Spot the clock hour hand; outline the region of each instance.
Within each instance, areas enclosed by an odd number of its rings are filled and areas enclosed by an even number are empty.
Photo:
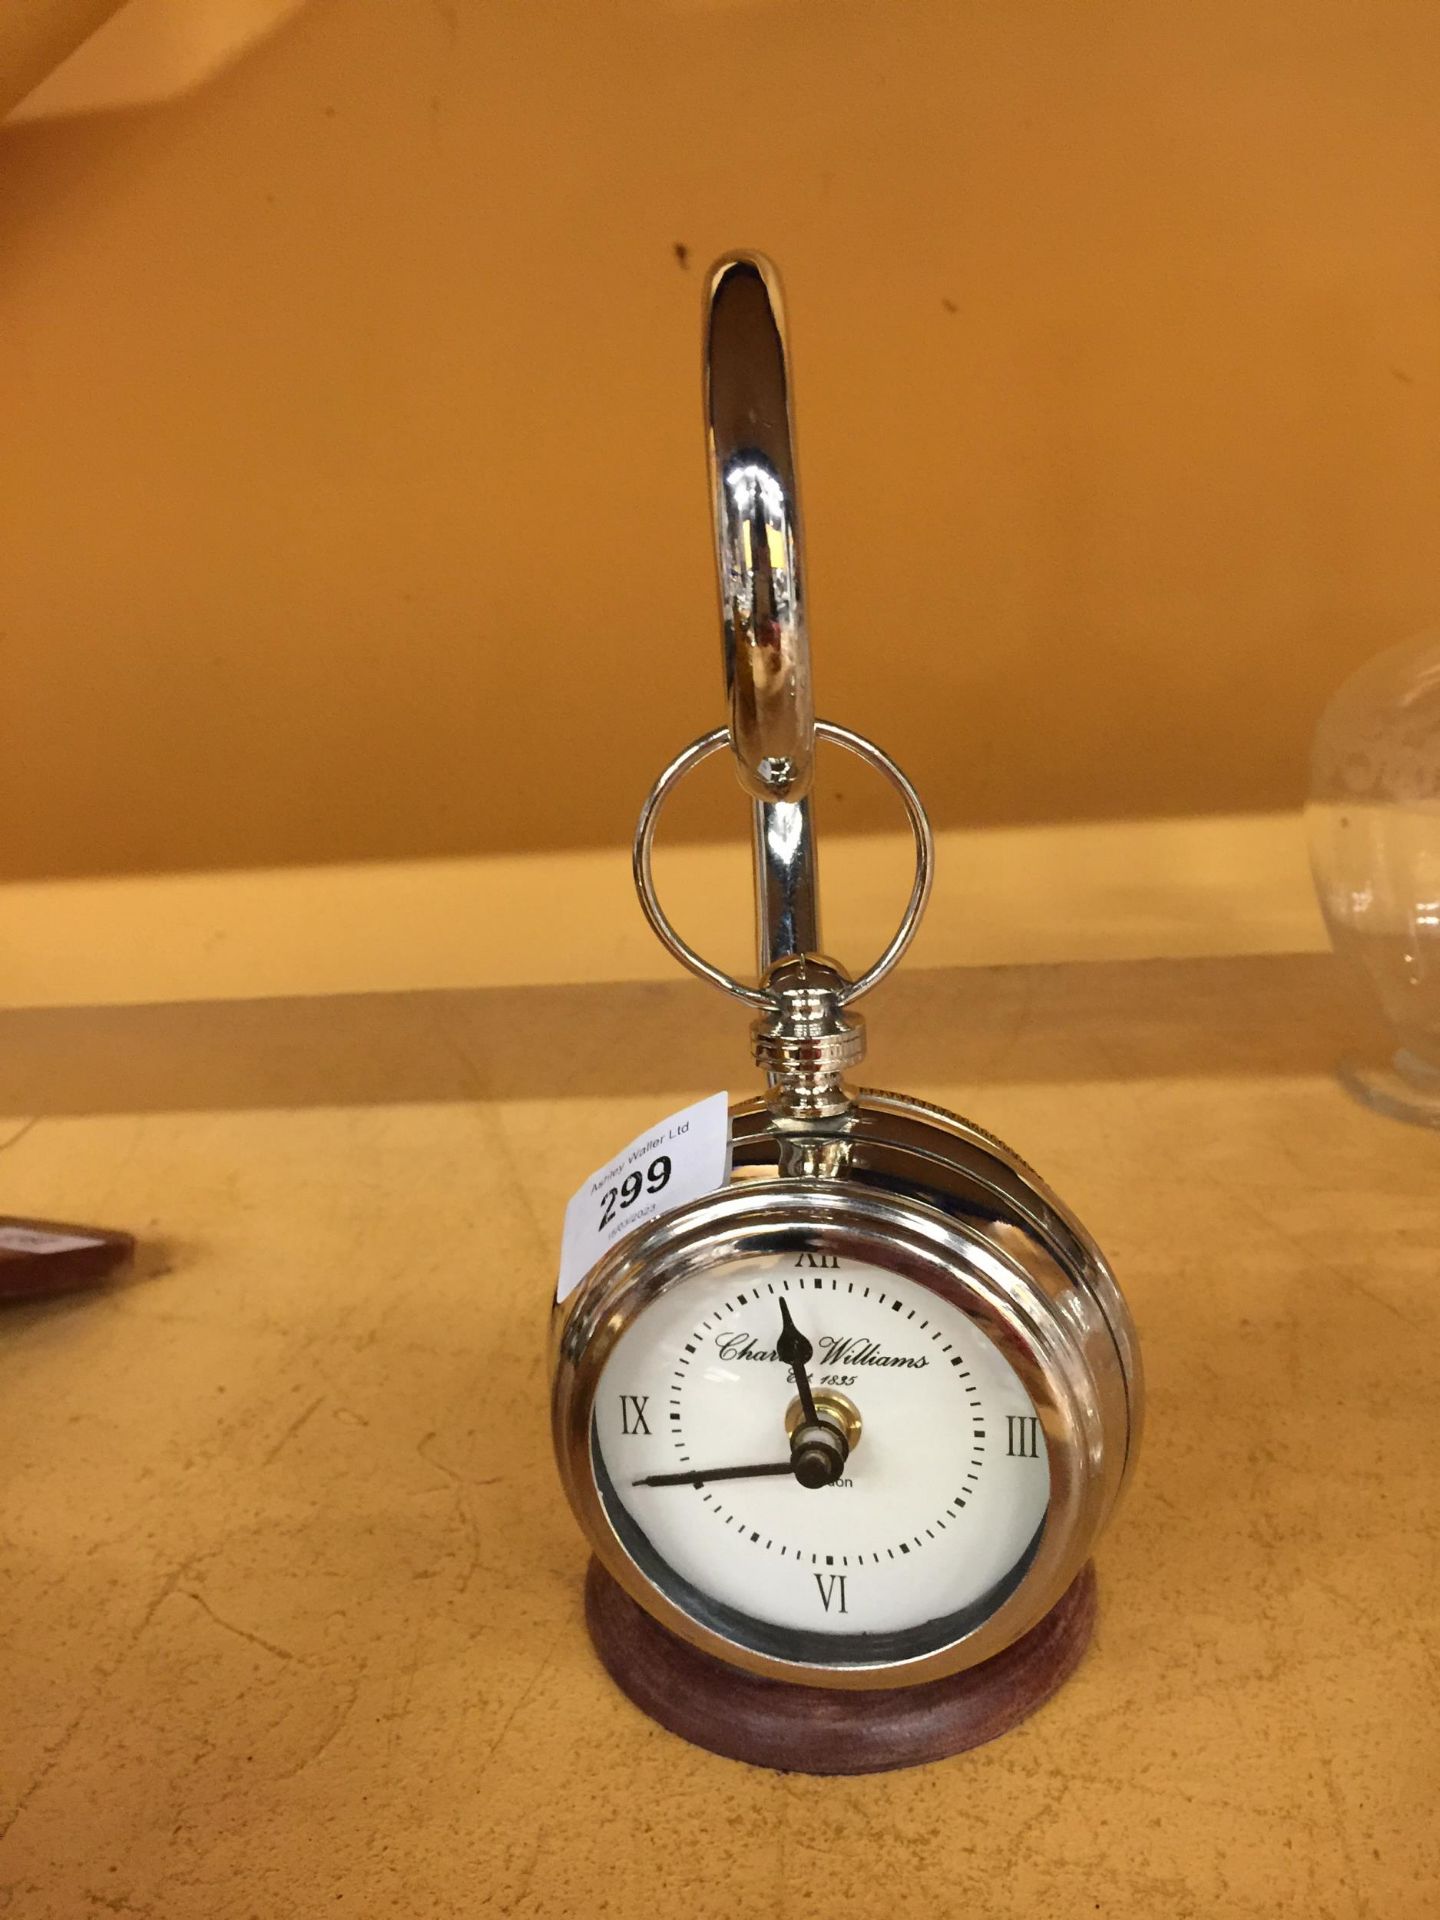
[[[661,1486],[690,1485],[697,1488],[710,1481],[787,1476],[793,1473],[793,1461],[788,1459],[782,1462],[713,1469],[703,1469],[645,1476],[631,1482],[637,1486]]]
[[[783,1329],[776,1343],[776,1356],[792,1369],[806,1424],[812,1426],[817,1424],[817,1413],[806,1370],[806,1364],[814,1354],[811,1344],[797,1329],[790,1314],[787,1302],[782,1297],[779,1303]]]
[[[793,1471],[800,1484],[814,1489],[832,1485],[843,1473],[849,1450],[848,1438],[834,1419],[818,1413],[805,1365],[812,1358],[813,1346],[796,1328],[785,1300],[780,1298],[782,1330],[776,1344],[776,1356],[793,1371],[803,1418],[791,1436]]]

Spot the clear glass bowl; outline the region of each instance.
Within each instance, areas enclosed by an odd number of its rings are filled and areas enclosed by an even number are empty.
[[[1314,880],[1334,948],[1363,982],[1384,1023],[1388,1043],[1373,1058],[1347,1057],[1338,1068],[1344,1085],[1367,1105],[1395,1117],[1440,1127],[1440,634],[1429,632],[1377,656],[1342,685],[1321,716],[1313,744],[1307,823]]]

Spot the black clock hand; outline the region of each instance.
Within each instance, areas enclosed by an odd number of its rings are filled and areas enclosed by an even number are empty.
[[[664,1474],[655,1474],[636,1479],[631,1484],[639,1486],[701,1485],[710,1481],[790,1475],[793,1471],[793,1460],[783,1462],[725,1468],[694,1470]]]
[[[693,1486],[697,1488],[711,1481],[794,1475],[804,1486],[818,1487],[830,1484],[842,1471],[848,1450],[843,1436],[830,1422],[820,1423],[805,1368],[814,1351],[810,1343],[796,1328],[785,1301],[781,1299],[782,1332],[775,1347],[778,1358],[793,1369],[806,1425],[797,1432],[791,1458],[785,1462],[649,1475],[633,1480],[633,1486]]]
[[[811,1344],[796,1328],[784,1298],[779,1301],[783,1329],[776,1346],[777,1357],[792,1369],[804,1418],[792,1435],[792,1459],[795,1476],[801,1484],[812,1489],[830,1486],[842,1475],[849,1450],[848,1440],[833,1418],[823,1418],[818,1414],[805,1366],[814,1353]]]
[[[776,1352],[779,1359],[792,1368],[806,1425],[817,1425],[818,1417],[805,1366],[814,1353],[811,1344],[797,1329],[790,1314],[787,1301],[782,1297],[779,1303],[782,1322],[782,1332],[776,1343]]]

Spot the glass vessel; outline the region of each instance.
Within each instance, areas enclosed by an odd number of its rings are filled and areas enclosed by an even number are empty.
[[[1340,1077],[1348,1089],[1373,1109],[1421,1124],[1440,1127],[1440,633],[1431,631],[1376,656],[1341,686],[1321,716],[1313,744],[1308,822],[1312,872],[1334,949],[1360,979],[1383,1019],[1387,1042],[1372,1059],[1351,1055],[1340,1062]]]

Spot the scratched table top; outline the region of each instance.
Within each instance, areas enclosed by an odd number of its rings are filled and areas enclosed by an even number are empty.
[[[1031,1722],[987,1749],[905,1775],[825,1781],[760,1773],[688,1748],[643,1719],[605,1680],[581,1625],[584,1550],[555,1484],[548,1450],[544,1338],[562,1203],[581,1176],[650,1120],[718,1085],[746,1092],[744,1021],[690,982],[0,1015],[0,1211],[128,1226],[143,1239],[136,1274],[108,1292],[0,1313],[0,1913],[35,1920],[113,1913],[165,1920],[502,1914],[886,1915],[1430,1916],[1440,1873],[1436,1511],[1440,1508],[1440,1139],[1366,1114],[1329,1077],[1347,1022],[1329,961],[1311,958],[914,972],[875,997],[870,1078],[958,1107],[1009,1139],[1074,1205],[1110,1253],[1134,1306],[1149,1372],[1149,1430],[1137,1483],[1100,1550],[1101,1626],[1079,1675]]]

